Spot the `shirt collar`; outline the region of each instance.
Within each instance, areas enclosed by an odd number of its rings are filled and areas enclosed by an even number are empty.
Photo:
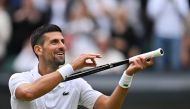
[[[31,71],[32,74],[35,79],[37,79],[41,77],[40,72],[39,74],[38,63]]]
[[[38,63],[31,71],[32,75],[34,78],[36,80],[41,77],[40,72],[39,74]],[[65,82],[62,82],[58,84],[58,87],[63,87],[65,86]],[[52,90],[55,90],[57,87],[56,87]],[[69,83],[69,81],[66,82]]]

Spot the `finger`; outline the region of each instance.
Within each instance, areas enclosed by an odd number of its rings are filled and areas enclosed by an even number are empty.
[[[96,65],[97,65],[95,59],[91,59],[92,62]]]
[[[129,63],[131,66],[135,66],[139,64],[138,59],[138,57],[134,58],[133,59],[129,61]]]
[[[102,58],[98,55],[87,55],[85,58],[85,60],[98,58]]]
[[[141,63],[140,63],[144,70],[147,66],[147,62],[146,59],[141,57],[140,59]]]
[[[149,66],[150,66],[154,64],[154,59],[152,58],[150,58],[150,61],[146,62],[148,67]]]
[[[138,65],[142,71],[145,67],[144,62],[144,60],[142,57],[138,57],[136,61],[137,61]]]
[[[134,66],[133,64],[134,67],[137,71],[143,69],[142,62],[141,63],[140,58],[137,58],[134,62]]]
[[[142,61],[143,61],[143,65],[146,67],[149,66],[150,63],[152,63],[152,58],[148,58],[147,60],[147,58],[143,58]]]
[[[146,59],[143,60],[143,64],[144,68],[146,68],[150,66],[154,63],[153,60],[153,58],[149,58],[148,60]]]
[[[103,56],[100,54],[95,54],[91,53],[87,55],[95,57],[97,58],[101,58]]]
[[[96,67],[96,64],[92,63],[86,63],[86,66],[84,67]]]
[[[152,59],[150,58],[146,59],[146,61],[148,62]]]
[[[131,64],[135,62],[137,58],[138,57],[134,57],[129,59],[129,64]]]

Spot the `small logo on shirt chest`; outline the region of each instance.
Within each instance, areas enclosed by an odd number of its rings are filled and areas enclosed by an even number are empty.
[[[64,96],[69,95],[69,92],[63,92],[62,95]]]

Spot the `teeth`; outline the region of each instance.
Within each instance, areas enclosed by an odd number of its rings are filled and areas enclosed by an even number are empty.
[[[59,55],[63,55],[65,53],[56,53]]]

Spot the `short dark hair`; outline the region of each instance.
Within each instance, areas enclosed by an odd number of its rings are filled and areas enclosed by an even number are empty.
[[[34,31],[31,35],[31,45],[33,50],[34,50],[34,46],[37,44],[43,44],[43,37],[45,33],[52,32],[56,32],[57,31],[62,33],[62,32],[61,28],[56,25],[52,24],[45,24],[39,27],[35,30]]]
[[[31,35],[30,40],[31,40],[31,44],[33,51],[34,51],[34,46],[37,44],[43,45],[42,44],[44,43],[44,39],[43,38],[45,33],[52,32],[61,32],[62,34],[62,31],[60,27],[56,25],[52,24],[45,24],[39,27],[35,30],[34,31]],[[36,56],[38,57],[36,53],[34,52],[35,53]]]

